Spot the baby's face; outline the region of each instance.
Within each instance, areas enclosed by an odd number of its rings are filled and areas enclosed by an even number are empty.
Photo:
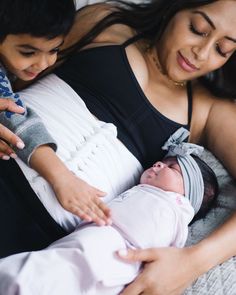
[[[141,184],[146,184],[151,185],[157,187],[166,191],[170,191],[178,193],[184,195],[184,184],[181,169],[175,157],[168,157],[161,162],[161,161],[156,162],[152,167],[143,172],[140,181]]]

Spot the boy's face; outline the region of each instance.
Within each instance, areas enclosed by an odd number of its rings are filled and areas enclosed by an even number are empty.
[[[141,184],[148,184],[159,188],[166,191],[170,191],[178,193],[184,195],[184,184],[181,169],[175,157],[168,157],[161,162],[159,161],[155,163],[152,167],[143,172],[140,181]]]
[[[56,62],[57,56],[59,49],[63,42],[63,37],[61,36],[49,40],[41,37],[33,37],[28,34],[20,34],[18,35],[8,35],[0,45],[0,59],[8,71],[15,75],[20,79],[27,81],[34,79],[41,72]]]

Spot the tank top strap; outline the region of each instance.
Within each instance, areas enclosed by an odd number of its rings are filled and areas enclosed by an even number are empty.
[[[122,47],[123,47],[125,48],[131,44],[136,42],[137,41],[142,38],[142,34],[137,34],[139,35],[136,35],[126,40],[122,45]]]
[[[188,81],[187,84],[187,89],[188,105],[188,125],[190,129],[191,120],[192,116],[192,86],[191,81]]]

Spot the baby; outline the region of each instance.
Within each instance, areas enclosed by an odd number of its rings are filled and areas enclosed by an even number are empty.
[[[203,216],[212,206],[216,199],[218,191],[218,185],[216,177],[212,169],[197,156],[202,152],[203,148],[193,144],[182,142],[188,135],[188,130],[181,128],[172,135],[162,149],[168,150],[167,156],[161,161],[156,162],[152,167],[143,172],[139,184],[113,199],[109,204],[112,214],[112,225],[98,226],[94,223],[88,223],[78,227],[73,233],[57,241],[46,249],[41,251],[24,253],[5,259],[2,268],[10,270],[7,264],[11,265],[11,259],[20,270],[15,280],[12,274],[11,287],[21,291],[21,295],[30,295],[35,288],[41,289],[42,285],[46,294],[67,294],[74,295],[78,294],[95,295],[113,295],[117,294],[138,275],[142,266],[140,263],[126,263],[118,258],[115,253],[120,250],[125,252],[127,248],[146,248],[171,246],[176,247],[183,247],[186,241],[188,233],[188,225],[194,217]],[[35,280],[31,280],[34,284],[29,283],[27,276],[39,278]],[[55,287],[55,277],[60,286]],[[37,267],[30,267],[36,262]],[[11,272],[15,271],[11,267]]]

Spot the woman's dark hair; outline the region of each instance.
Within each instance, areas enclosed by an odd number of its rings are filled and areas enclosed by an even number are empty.
[[[199,167],[202,174],[204,186],[204,194],[202,204],[198,212],[195,216],[193,220],[194,221],[201,218],[205,217],[209,210],[216,205],[216,202],[219,191],[219,187],[218,183],[217,178],[214,172],[207,163],[202,160],[198,157],[193,155],[193,157],[197,163]]]
[[[45,37],[49,39],[52,39],[58,36],[67,34],[73,24],[76,10],[74,0],[0,0],[0,42],[3,42],[7,35],[12,34],[29,34],[34,37]]]
[[[71,50],[77,50],[92,41],[94,37],[95,37],[106,28],[113,24],[119,23],[127,25],[134,29],[138,34],[142,34],[142,37],[147,40],[152,47],[160,38],[162,34],[172,17],[178,12],[185,9],[189,9],[210,4],[220,0],[157,0],[147,1],[141,4],[137,4],[118,0],[110,1],[106,1],[109,3],[115,4],[118,8],[99,22],[91,31],[74,46]],[[236,75],[233,74],[236,67],[236,54],[233,54],[227,63],[220,69],[210,73],[210,74],[200,78],[199,81],[215,95],[221,97],[236,98]]]

